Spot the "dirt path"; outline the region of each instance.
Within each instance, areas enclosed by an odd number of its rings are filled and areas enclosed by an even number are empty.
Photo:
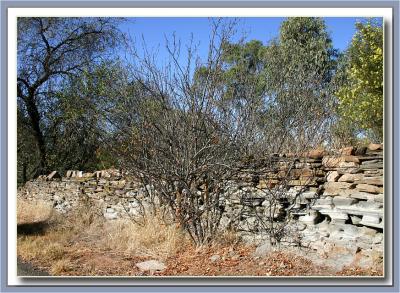
[[[23,262],[21,259],[17,258],[17,275],[20,276],[48,276],[50,275],[46,272],[36,268],[31,264],[29,263]]]

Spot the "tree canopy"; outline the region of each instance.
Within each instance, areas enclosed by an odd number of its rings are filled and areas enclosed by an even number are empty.
[[[339,113],[344,119],[344,123],[354,123],[357,127],[359,132],[362,132],[372,140],[378,142],[382,142],[383,134],[383,26],[370,20],[364,23],[360,22],[355,25],[357,30],[347,51],[343,59],[343,70],[341,73],[344,77],[342,83],[337,92],[339,103]]]
[[[57,149],[53,142],[55,137],[63,133],[53,131],[64,113],[56,117],[64,108],[67,98],[64,89],[73,78],[85,71],[89,71],[103,60],[110,56],[111,49],[115,48],[123,41],[123,37],[118,28],[121,19],[115,18],[51,18],[41,17],[27,18],[18,18],[17,73],[17,91],[19,112],[26,130],[30,131],[33,144],[38,155],[36,160],[25,160],[21,155],[19,159],[24,166],[28,161],[35,166],[30,166],[31,176],[36,176],[48,172],[50,157],[59,157],[60,148],[56,153],[48,154],[51,149]],[[79,126],[75,123],[68,130],[70,136],[74,134],[74,128]],[[66,150],[72,144],[64,144],[62,149]],[[69,110],[80,111],[76,105]],[[75,140],[72,136],[64,139]]]
[[[126,43],[119,26],[124,19],[112,18],[35,18],[18,18],[18,66],[17,70],[18,132],[18,169],[21,182],[54,169],[61,171],[69,169],[93,169],[129,161],[124,156],[137,146],[148,147],[160,140],[159,134],[152,133],[153,141],[148,144],[144,141],[151,126],[160,131],[169,125],[172,137],[178,130],[188,138],[185,142],[178,141],[176,147],[182,151],[181,143],[190,144],[190,139],[199,141],[191,130],[180,125],[184,123],[200,124],[206,144],[217,136],[206,131],[223,131],[224,139],[231,138],[244,156],[257,152],[290,152],[325,144],[336,137],[344,143],[357,141],[362,134],[375,141],[381,141],[383,130],[383,30],[381,24],[370,21],[356,24],[357,30],[348,49],[340,54],[334,47],[323,18],[295,17],[285,19],[281,24],[278,36],[266,44],[260,41],[232,38],[236,31],[234,21],[222,28],[224,20],[216,20],[207,60],[200,60],[195,54],[196,48],[188,46],[188,65],[183,62],[178,39],[170,40],[165,49],[170,56],[164,68],[159,68],[156,56],[151,56],[146,48],[141,57],[135,43]],[[129,63],[120,61],[121,51],[132,55]],[[109,153],[113,151],[125,154],[120,156]],[[163,121],[160,117],[167,116],[171,121]],[[170,148],[166,141],[163,152]],[[130,45],[126,49],[121,44]]]

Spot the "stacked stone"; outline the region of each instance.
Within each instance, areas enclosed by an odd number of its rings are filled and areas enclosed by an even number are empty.
[[[323,162],[324,169],[328,171],[327,176],[327,182],[323,185],[324,191],[320,199],[318,199],[312,208],[327,216],[336,223],[349,223],[383,229],[383,164],[382,145],[371,144],[368,149],[357,156],[353,155],[355,149],[348,149],[349,154],[336,157],[328,156],[324,157]]]
[[[86,173],[76,170],[70,170],[66,172],[66,176],[62,177],[55,171],[47,176],[42,176],[36,180],[28,182],[18,192],[19,197],[30,200],[41,200],[51,202],[55,209],[63,213],[78,208],[82,200],[86,200],[103,210],[103,213],[106,219],[128,218],[138,216],[143,214],[145,209],[150,205],[148,194],[144,187],[140,187],[138,182],[130,178],[125,178],[117,169],[110,169],[90,173]],[[148,185],[147,190],[151,192]]]
[[[278,221],[291,213],[294,229],[300,232],[302,245],[326,252],[333,247],[346,247],[353,255],[357,250],[371,255],[376,254],[381,257],[383,249],[383,145],[372,144],[367,148],[346,148],[334,155],[328,155],[322,150],[313,150],[295,161],[293,157],[277,156],[275,168],[265,167],[262,163],[242,170],[238,177],[225,182],[224,193],[220,199],[224,212],[221,220],[222,228],[234,227],[250,239],[262,239],[269,216]],[[101,208],[105,217],[109,219],[140,216],[153,205],[155,191],[149,186],[144,187],[132,178],[114,169],[87,173],[71,170],[66,172],[66,176],[62,177],[55,171],[48,175],[29,182],[18,191],[18,196],[28,199],[39,199],[52,202],[56,209],[66,212],[79,206],[82,199],[88,200]],[[272,192],[281,193],[273,214],[270,213]],[[271,164],[267,159],[265,164]]]
[[[308,207],[318,198],[321,191],[320,187],[325,181],[325,171],[321,169],[322,165],[322,160],[325,153],[323,150],[315,150],[305,154],[300,158],[296,159],[293,157],[275,156],[276,164],[271,163],[271,159],[266,160],[269,167],[265,167],[261,164],[252,169],[242,169],[242,173],[234,180],[229,181],[226,185],[226,191],[225,212],[222,218],[222,229],[231,226],[235,227],[240,233],[242,237],[253,240],[262,238],[260,236],[269,224],[269,218],[272,216],[275,221],[284,220],[286,216],[289,212],[297,216],[306,215]],[[273,211],[271,208],[271,201],[274,202],[273,207]]]
[[[327,171],[326,182],[323,186],[323,193],[310,208],[308,215],[298,219],[308,226],[303,232],[303,243],[319,250],[330,250],[334,247],[345,247],[353,254],[360,251],[366,255],[382,258],[383,250],[383,198],[383,144],[372,144],[365,148],[346,148],[337,156],[325,156],[322,163],[325,171]]]

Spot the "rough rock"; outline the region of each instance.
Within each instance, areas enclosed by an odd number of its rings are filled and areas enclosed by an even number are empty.
[[[319,159],[323,158],[323,157],[326,153],[327,152],[323,149],[315,149],[310,151],[305,155],[310,158]]]
[[[165,264],[157,260],[148,260],[150,261],[146,261],[138,263],[136,265],[139,269],[140,270],[144,272],[146,271],[155,272],[160,272],[166,269],[166,268]]]
[[[383,189],[382,187],[378,187],[373,185],[365,184],[359,184],[356,186],[356,190],[358,190],[362,192],[374,193],[375,194],[383,193]]]
[[[353,184],[345,182],[326,182],[324,185],[324,190],[325,188],[324,195],[339,195],[339,192],[342,190],[346,189],[350,189],[356,185],[354,184]]]
[[[61,178],[60,174],[56,171],[52,171],[46,178],[48,180],[52,180],[57,178]]]
[[[327,181],[330,182],[334,182],[338,181],[338,180],[340,176],[338,172],[336,171],[329,171],[327,174]]]
[[[214,255],[210,257],[210,261],[214,263],[215,262],[216,262],[221,259],[220,255]]]
[[[364,177],[364,175],[362,174],[343,174],[338,181],[341,182],[347,182],[351,183],[355,181],[359,181],[363,179]]]
[[[253,257],[262,257],[266,256],[270,251],[271,253],[272,247],[269,241],[267,241],[257,247],[255,250],[254,254],[253,252]]]
[[[353,155],[355,150],[354,151],[354,147],[350,146],[351,147],[345,147],[339,150],[339,153],[342,155]]]
[[[344,155],[346,156],[342,156],[345,162],[349,162],[360,163],[360,161],[358,157],[356,156],[348,155]]]
[[[379,150],[383,150],[383,144],[376,144],[372,143],[368,145],[368,150],[374,151]]]
[[[351,168],[358,167],[359,165],[358,163],[354,162],[342,161],[344,162],[340,162],[338,166],[338,167],[343,168]]]

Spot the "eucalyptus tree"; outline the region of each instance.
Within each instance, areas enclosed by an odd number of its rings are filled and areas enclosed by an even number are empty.
[[[269,126],[267,134],[277,142],[275,151],[291,151],[291,148],[297,149],[307,147],[315,146],[322,142],[326,139],[332,115],[332,108],[334,100],[332,79],[336,65],[337,51],[333,48],[332,41],[328,33],[323,19],[308,17],[294,17],[283,21],[278,38],[271,41],[265,51],[264,57],[266,80],[266,102],[265,123]]]

